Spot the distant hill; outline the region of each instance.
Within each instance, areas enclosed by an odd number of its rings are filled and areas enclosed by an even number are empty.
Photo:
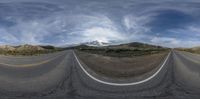
[[[12,51],[16,49],[15,47],[7,45],[2,45],[1,47],[0,45],[0,50],[8,51]]]
[[[136,56],[149,55],[159,53],[166,52],[170,49],[164,47],[148,44],[137,42],[134,42],[130,43],[116,45],[113,45],[97,47],[94,46],[82,45],[75,47],[73,47],[79,51],[95,54],[104,55],[104,56],[119,57],[129,57]]]
[[[62,47],[67,48],[72,48],[80,46],[84,46],[82,45],[86,46],[97,47],[109,46],[109,43],[102,42],[95,40],[97,41],[86,42],[73,44],[68,44],[61,47],[64,48]]]
[[[197,47],[187,48],[182,48],[184,47],[180,48],[174,48],[177,50],[187,50],[196,51],[200,51],[200,47],[198,45]]]
[[[0,46],[0,54],[5,55],[35,55],[44,54],[51,53],[64,50],[63,48],[54,47],[54,46],[47,45],[43,46],[45,45],[38,46],[40,45],[32,45],[26,44],[24,45],[14,46],[4,45]]]
[[[26,44],[24,45],[22,45],[16,48],[16,50],[20,51],[25,50],[31,50],[38,51],[45,50],[45,49],[39,46],[35,46]]]
[[[133,42],[124,44],[116,45],[112,45],[107,47],[120,48],[132,48],[130,49],[139,48],[164,48],[164,47],[153,45],[144,43],[136,42]]]
[[[176,50],[189,52],[193,53],[200,54],[200,47],[193,47],[191,48],[175,48]]]
[[[25,50],[29,50],[33,51],[33,50],[37,51],[46,50],[58,50],[63,48],[56,47],[49,45],[32,45],[26,44],[24,45],[15,46],[5,45],[0,45],[0,50],[9,51],[15,51],[13,50],[18,51]]]
[[[49,45],[40,45],[40,47],[45,49],[52,50],[56,49],[56,47]]]
[[[84,49],[89,49],[87,48],[92,49],[96,49],[94,48],[103,49],[107,48],[112,49],[165,49],[166,47],[159,46],[148,44],[137,42],[130,42],[132,43],[128,43],[116,45],[101,46],[91,46],[84,44],[78,45],[80,46],[70,47],[72,48],[76,48],[81,49],[79,48]]]
[[[102,42],[95,40],[97,41],[87,42],[79,44],[82,45],[93,46],[97,47],[106,46],[108,46],[108,43]]]
[[[200,47],[199,46],[197,47],[189,48],[192,50],[200,50]]]
[[[94,47],[100,47],[98,48],[109,46],[109,43],[102,42],[98,41],[94,41],[90,42],[87,42],[74,44],[70,44],[60,47],[66,49],[80,48],[84,48],[91,47],[89,48]]]

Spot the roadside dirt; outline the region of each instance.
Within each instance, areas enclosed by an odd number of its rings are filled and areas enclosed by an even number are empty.
[[[146,73],[149,72],[154,69],[161,64],[167,55],[167,52],[165,52],[157,54],[148,55],[132,57],[125,57],[121,58],[117,57],[111,57],[94,54],[84,52],[76,51],[77,54],[81,61],[85,64],[91,69],[98,74],[108,77],[117,78],[126,78],[138,76]]]

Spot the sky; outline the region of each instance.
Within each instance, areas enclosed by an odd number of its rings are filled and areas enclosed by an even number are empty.
[[[42,45],[49,45],[62,46],[84,42],[88,42],[97,40],[103,42],[112,44],[117,43],[140,42],[159,45],[169,47],[189,47],[200,46],[200,1],[196,0],[152,0],[145,1],[141,0],[0,0],[0,45],[6,45],[4,44],[13,45],[27,44]]]

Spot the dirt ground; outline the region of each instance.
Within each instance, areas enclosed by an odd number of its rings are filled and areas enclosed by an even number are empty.
[[[148,55],[132,57],[125,57],[121,58],[117,57],[111,57],[94,54],[84,52],[76,51],[77,54],[81,61],[98,74],[108,77],[117,78],[126,78],[138,76],[146,73],[154,69],[161,64],[167,55],[168,52],[165,52],[157,54]]]

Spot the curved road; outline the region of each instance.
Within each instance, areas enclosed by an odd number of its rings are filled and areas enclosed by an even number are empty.
[[[72,50],[57,53],[38,56],[30,57],[16,57],[8,56],[10,57],[0,56],[0,99],[197,99],[200,97],[199,92],[200,94],[200,61],[200,56],[184,52],[172,51],[163,63],[159,70],[159,72],[155,72],[154,75],[147,78],[148,80],[135,84],[129,84],[125,86],[115,86],[99,82],[93,79],[85,72],[81,66]]]

